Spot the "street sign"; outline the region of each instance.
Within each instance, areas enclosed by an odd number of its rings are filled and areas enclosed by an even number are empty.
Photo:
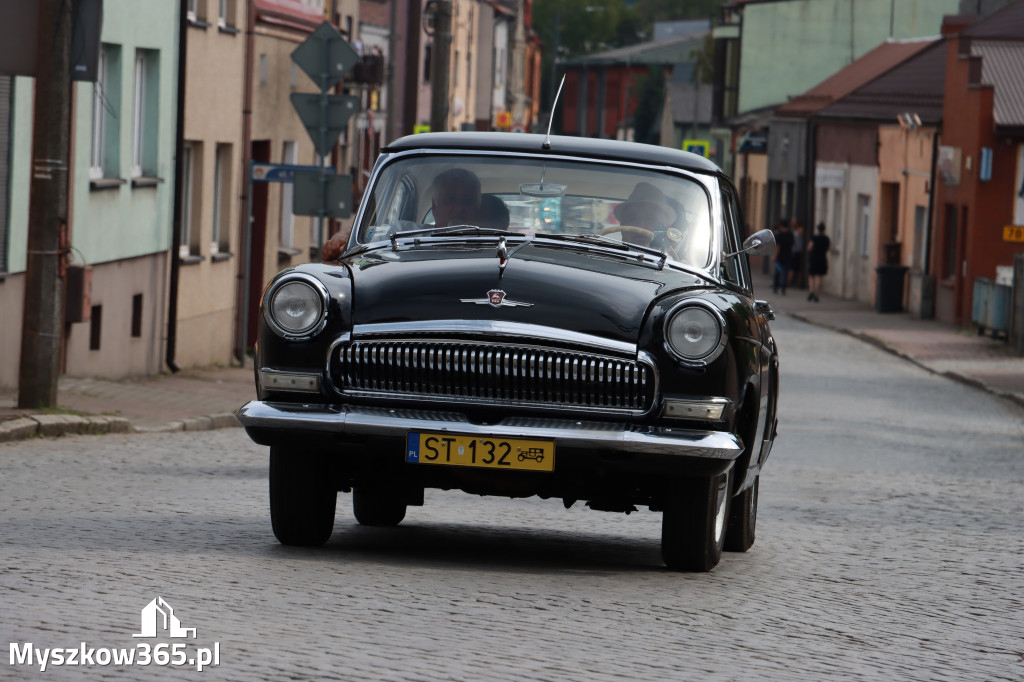
[[[320,158],[326,159],[352,116],[357,111],[361,101],[359,96],[329,94],[329,90],[334,87],[347,71],[360,61],[360,57],[331,24],[325,21],[292,52],[291,58],[318,86],[320,93],[291,93],[290,99]],[[338,176],[334,171],[315,166],[301,169],[293,173],[293,213],[300,215],[344,218],[351,215],[352,203],[351,176]],[[316,239],[321,242],[322,221],[318,221]]]
[[[294,175],[293,212],[297,215],[325,216],[337,218],[348,218],[352,212],[352,177],[348,175],[321,175],[316,172],[301,172]]]
[[[301,44],[292,52],[291,58],[317,85],[320,90],[327,90],[334,86],[360,59],[359,55],[334,27],[330,23],[325,21]]]
[[[697,154],[702,156],[707,157],[710,149],[710,141],[706,140],[690,139],[685,139],[681,148],[685,151]]]
[[[283,164],[257,163],[253,162],[251,166],[250,179],[255,182],[293,182],[296,173],[303,172],[319,173],[322,169],[318,166]],[[333,168],[325,167],[324,171],[330,174],[336,173]]]
[[[357,110],[360,100],[359,96],[347,95],[330,95],[299,93],[291,93],[290,99],[300,119],[310,135],[316,150],[321,156],[327,156],[337,140],[341,132],[345,130],[348,120]]]

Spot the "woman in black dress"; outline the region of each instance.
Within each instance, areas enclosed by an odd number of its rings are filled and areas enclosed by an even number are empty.
[[[825,233],[825,225],[822,221],[817,227],[817,233],[811,239],[808,264],[808,281],[810,292],[807,300],[814,301],[820,301],[819,296],[822,278],[828,272],[828,252],[830,248],[830,239]]]

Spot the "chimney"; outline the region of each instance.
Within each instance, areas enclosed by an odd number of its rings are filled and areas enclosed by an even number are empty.
[[[978,18],[974,15],[944,15],[941,28],[941,35],[947,37],[958,33],[972,24]]]

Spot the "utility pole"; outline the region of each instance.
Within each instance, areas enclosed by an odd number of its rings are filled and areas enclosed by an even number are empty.
[[[445,132],[448,128],[448,112],[450,65],[452,5],[452,0],[436,0],[436,9],[431,57],[432,61],[431,76],[431,103],[430,126],[432,132]]]
[[[32,164],[25,292],[20,362],[18,407],[29,409],[56,406],[63,328],[63,242],[67,219],[70,104],[70,51],[72,27],[72,0],[39,0]]]
[[[386,100],[387,114],[385,132],[385,142],[388,143],[396,139],[397,121],[399,115],[395,67],[400,37],[398,31],[398,0],[390,0],[389,19],[390,28],[389,33],[387,62],[386,67]]]

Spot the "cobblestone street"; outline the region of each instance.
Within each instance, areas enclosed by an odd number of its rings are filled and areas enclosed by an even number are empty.
[[[5,570],[0,576],[0,634],[5,642],[47,647],[136,647],[141,609],[159,594],[185,626],[198,630],[188,647],[220,647],[220,664],[198,675],[188,666],[40,667],[3,661],[4,679],[68,679],[91,675],[124,679],[567,680],[799,679],[1020,680],[1024,675],[1024,410],[936,375],[851,338],[783,318],[774,323],[783,357],[781,433],[762,480],[757,542],[747,554],[727,554],[711,574],[674,574],[664,569],[659,552],[661,515],[644,510],[629,516],[562,507],[560,500],[507,500],[433,490],[397,529],[359,527],[352,518],[350,495],[340,495],[334,536],[324,549],[294,549],[275,543],[267,511],[266,449],[250,443],[241,429],[36,439],[0,445],[0,543],[5,547]]]

